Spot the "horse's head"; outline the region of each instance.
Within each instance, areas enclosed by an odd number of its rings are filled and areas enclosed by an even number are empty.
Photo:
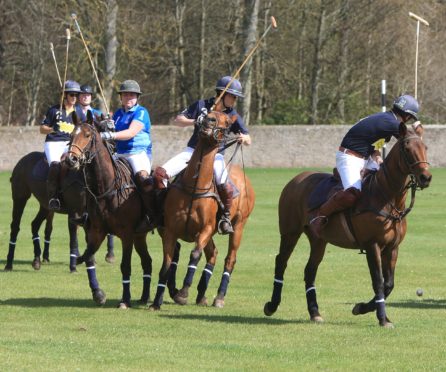
[[[408,129],[404,123],[401,123],[399,128],[400,138],[398,142],[400,147],[400,151],[404,165],[408,169],[408,173],[414,176],[418,186],[422,189],[428,187],[432,178],[432,175],[429,170],[429,164],[427,160],[427,148],[422,139],[424,129],[421,124],[414,124],[412,128]]]
[[[236,120],[236,116],[230,117],[226,114],[222,112],[216,111],[211,111],[203,120],[200,125],[199,135],[203,139],[207,140],[211,145],[217,145],[223,141],[224,141],[228,134],[229,128],[234,121]]]
[[[83,124],[75,115],[73,118],[73,122],[75,123],[75,127],[72,133],[67,158],[66,156],[65,161],[69,167],[77,170],[89,162],[94,155],[94,151],[92,151],[97,136],[99,135],[93,123],[93,117],[90,111],[87,112],[87,121]]]

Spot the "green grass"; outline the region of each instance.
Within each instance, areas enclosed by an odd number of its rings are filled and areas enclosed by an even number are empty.
[[[414,209],[408,217],[408,233],[401,247],[396,273],[395,289],[387,302],[387,314],[396,326],[393,330],[379,328],[374,314],[355,317],[350,313],[354,303],[369,300],[373,295],[365,257],[356,252],[329,246],[317,276],[318,300],[325,324],[316,325],[309,322],[304,291],[303,270],[308,258],[309,247],[306,238],[302,238],[290,260],[286,274],[281,306],[272,318],[263,316],[263,305],[271,296],[275,256],[279,242],[277,214],[277,202],[283,186],[300,170],[285,169],[250,169],[246,172],[252,180],[257,196],[256,206],[248,224],[223,309],[175,305],[167,297],[161,312],[153,313],[136,304],[129,310],[115,309],[121,294],[119,262],[111,265],[104,262],[105,246],[97,254],[98,279],[108,298],[106,306],[99,308],[92,301],[84,266],[79,268],[80,274],[69,274],[66,217],[56,216],[51,251],[51,264],[42,266],[41,271],[34,271],[30,265],[33,257],[30,224],[38,205],[31,199],[22,219],[22,230],[19,235],[13,272],[0,272],[0,358],[2,370],[110,371],[114,370],[302,370],[446,370],[444,352],[446,345],[444,327],[446,303],[446,270],[444,244],[446,197],[446,169],[434,169],[432,187],[417,193]],[[0,173],[0,266],[4,267],[8,246],[11,209],[9,173]],[[227,239],[219,236],[216,240],[220,253],[208,293],[210,300],[215,295],[221,275]],[[153,296],[162,257],[160,239],[155,235],[149,235],[149,246],[154,262]],[[135,252],[133,259],[132,291],[133,299],[139,298],[142,285],[139,259]],[[184,275],[191,245],[184,243],[178,277],[180,283]],[[204,265],[202,260],[189,300],[194,301],[198,279]],[[417,297],[414,292],[420,287],[424,289],[424,297]],[[116,243],[116,253],[120,254],[120,244]]]

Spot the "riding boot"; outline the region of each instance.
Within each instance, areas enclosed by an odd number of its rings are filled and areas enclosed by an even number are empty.
[[[165,169],[162,167],[157,167],[154,172],[153,175],[154,180],[155,188],[159,190],[165,189],[167,186],[167,181],[169,178],[167,174]]]
[[[223,204],[224,208],[223,212],[218,223],[218,232],[224,235],[229,234],[234,232],[231,222],[230,213],[233,197],[233,190],[232,185],[228,182],[217,186],[218,192]]]
[[[148,232],[152,230],[156,227],[156,213],[155,208],[156,208],[154,187],[153,182],[153,178],[148,175],[146,171],[139,171],[135,176],[136,183],[140,193],[143,203],[145,215],[143,219],[140,224],[136,227],[135,232],[139,233]]]
[[[60,201],[58,196],[59,188],[59,180],[61,164],[55,161],[50,164],[47,181],[47,192],[49,201],[48,208],[53,211],[58,211],[61,207]]]
[[[328,217],[337,212],[353,207],[356,202],[360,196],[361,191],[353,187],[351,187],[345,190],[342,190],[336,193],[319,208],[315,217],[311,219],[310,223],[310,227],[317,237],[320,237],[321,232],[323,228],[328,223]]]

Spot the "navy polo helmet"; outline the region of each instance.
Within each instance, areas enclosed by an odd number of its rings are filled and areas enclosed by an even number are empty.
[[[412,116],[415,120],[418,120],[419,104],[415,98],[410,95],[403,95],[395,99],[392,107],[406,114],[408,114]]]
[[[226,92],[234,95],[243,99],[244,95],[242,90],[242,86],[239,80],[235,79],[234,79],[231,83],[226,91]],[[230,76],[223,76],[225,77],[220,78],[217,83],[215,89],[218,91],[223,91],[231,80],[233,78]]]
[[[93,89],[90,85],[86,84],[85,84],[81,86],[80,85],[80,89],[81,93],[89,94],[93,94]]]
[[[71,80],[67,80],[64,85],[64,92],[69,93],[79,93],[81,92],[79,83],[78,83],[75,81]]]

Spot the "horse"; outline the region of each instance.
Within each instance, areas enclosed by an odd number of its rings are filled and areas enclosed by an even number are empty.
[[[77,265],[85,262],[93,300],[99,305],[105,304],[106,300],[105,292],[100,288],[96,276],[96,271],[94,263],[94,255],[108,232],[120,237],[122,244],[122,254],[121,267],[123,291],[118,307],[125,309],[131,307],[131,297],[130,284],[132,251],[134,246],[140,258],[143,271],[143,288],[140,302],[145,304],[149,301],[152,266],[152,259],[147,249],[146,238],[147,233],[136,233],[135,229],[144,216],[143,204],[139,193],[132,178],[130,166],[122,161],[114,158],[110,149],[104,144],[89,112],[85,123],[80,123],[76,118],[72,141],[65,161],[71,169],[82,170],[87,191],[87,201],[88,221],[85,227],[87,238],[87,247],[84,253],[77,258]]]
[[[10,179],[13,203],[9,248],[6,265],[4,271],[12,271],[17,239],[20,228],[21,219],[28,200],[33,194],[39,203],[39,210],[31,225],[32,237],[34,248],[34,258],[31,265],[35,270],[39,270],[42,262],[49,262],[49,251],[53,222],[54,212],[48,209],[47,179],[48,169],[48,164],[43,152],[31,152],[20,159],[14,168]],[[59,213],[68,214],[68,227],[70,239],[70,272],[76,272],[76,258],[79,254],[77,234],[77,225],[72,222],[72,218],[78,218],[83,215],[85,203],[85,191],[81,174],[77,172],[68,172],[61,182],[62,196],[62,208]],[[108,251],[105,259],[109,262],[114,261],[113,244],[113,236],[108,236]],[[44,248],[42,258],[39,230],[44,220],[46,220],[44,235]]]
[[[160,310],[166,284],[171,291],[172,268],[175,273],[178,253],[175,249],[177,239],[195,243],[195,248],[191,251],[188,270],[181,289],[173,296],[176,303],[185,304],[197,265],[204,249],[207,262],[198,285],[197,304],[207,305],[205,293],[216,262],[217,249],[212,238],[217,230],[217,214],[219,205],[216,187],[213,177],[213,165],[215,156],[219,149],[219,145],[226,139],[228,129],[234,119],[219,111],[211,111],[200,127],[199,141],[179,182],[173,184],[167,194],[164,206],[164,226],[160,231],[163,247],[163,262],[159,275],[159,281],[155,298],[149,309],[154,310]],[[250,214],[254,208],[255,196],[251,183],[239,166],[233,166],[229,172],[230,178],[241,194],[234,199],[231,211],[231,219],[234,231],[229,237],[228,253],[225,259],[224,270],[216,298],[212,304],[217,307],[223,307],[229,280],[235,265],[237,252],[241,242],[244,227]]]
[[[414,130],[401,123],[399,129],[399,138],[377,172],[370,174],[363,182],[363,190],[356,206],[352,209],[331,215],[320,236],[316,235],[309,226],[309,220],[312,216],[309,207],[310,196],[319,184],[332,176],[328,174],[307,171],[299,174],[285,186],[280,196],[279,205],[280,248],[275,260],[275,272],[272,299],[263,306],[265,315],[270,316],[275,313],[281,301],[281,295],[287,263],[303,231],[307,236],[311,245],[310,255],[304,273],[305,288],[308,310],[311,321],[319,323],[324,321],[320,314],[316,296],[315,281],[318,267],[324,256],[327,243],[344,248],[365,250],[374,293],[372,300],[367,303],[356,303],[352,311],[353,315],[365,314],[375,310],[380,326],[392,328],[393,324],[386,315],[385,301],[394,289],[394,273],[397,261],[398,251],[407,231],[406,217],[413,207],[417,188],[423,189],[429,186],[432,177],[427,159],[427,148],[422,140],[423,129],[421,124]],[[411,192],[411,204],[407,209],[405,205],[409,189]]]

